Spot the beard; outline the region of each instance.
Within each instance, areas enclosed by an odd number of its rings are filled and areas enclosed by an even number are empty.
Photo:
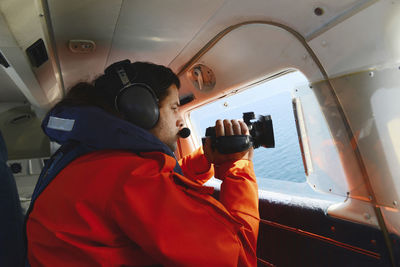
[[[176,150],[177,146],[177,140],[175,139],[170,141],[169,141],[165,143],[172,151],[173,152]]]

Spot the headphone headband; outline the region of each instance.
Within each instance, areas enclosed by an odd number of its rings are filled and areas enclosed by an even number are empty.
[[[123,87],[124,88],[125,88],[131,85],[131,82],[123,66],[121,65],[120,65],[116,67],[116,72],[118,75],[122,83]]]

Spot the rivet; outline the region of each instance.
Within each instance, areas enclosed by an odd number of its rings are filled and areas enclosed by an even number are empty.
[[[393,205],[397,206],[397,201],[393,201]]]
[[[371,217],[372,216],[368,213],[365,213],[364,216],[365,219],[369,220]]]
[[[372,201],[373,197],[372,199],[372,196],[367,197],[370,198],[368,199]]]
[[[369,76],[372,77],[374,76],[374,72],[369,72]]]
[[[307,60],[307,54],[304,54],[302,58],[305,60],[306,58]],[[399,68],[400,68],[400,67],[399,66]]]
[[[224,105],[226,107],[228,107],[228,102],[224,102],[223,106]]]
[[[329,192],[332,192],[332,189],[330,187]]]
[[[327,44],[327,43],[324,39],[321,43],[321,44],[324,48]]]
[[[332,227],[330,228],[332,232],[336,232],[334,231],[336,230],[334,226],[330,226]]]
[[[376,240],[371,240],[371,244],[376,245],[377,241],[376,243]]]
[[[318,16],[319,16],[323,15],[324,11],[322,8],[318,7],[314,9],[314,14]]]

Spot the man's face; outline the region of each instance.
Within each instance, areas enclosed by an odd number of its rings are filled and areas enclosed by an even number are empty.
[[[177,143],[178,137],[179,139],[178,133],[184,126],[182,118],[179,111],[179,96],[177,87],[173,83],[168,89],[168,94],[160,103],[160,116],[156,126],[149,130],[151,133],[157,137],[173,151],[175,151]]]

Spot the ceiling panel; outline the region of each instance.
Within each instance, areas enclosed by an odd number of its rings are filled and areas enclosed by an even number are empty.
[[[345,18],[351,9],[355,13],[354,7],[360,9],[377,0],[340,0],[336,1],[324,0],[315,1],[311,0],[294,1],[290,0],[271,0],[267,1],[263,0],[241,1],[243,0],[227,0],[223,5],[202,29],[202,30],[185,48],[181,53],[170,65],[176,72],[196,53],[209,41],[221,31],[232,25],[247,21],[261,20],[277,22],[290,27],[298,32],[305,37],[310,36],[315,33]],[[323,13],[320,17],[314,14],[314,9],[318,7],[323,8]],[[263,38],[269,38],[267,35]]]
[[[49,0],[48,3],[60,63],[65,85],[67,89],[78,81],[87,81],[92,79],[104,70],[111,45],[112,39],[119,13],[121,8],[122,0],[73,0],[65,1]],[[72,53],[68,47],[68,40],[93,40],[97,46],[95,52],[87,54]]]
[[[116,61],[128,58],[134,61],[148,61],[169,66],[176,71],[181,67],[210,40],[223,29],[238,23],[251,20],[262,20],[278,22],[291,27],[306,37],[327,28],[339,21],[343,20],[350,11],[355,12],[376,0],[340,0],[336,1],[322,0],[317,1],[311,0],[296,1],[288,0],[254,0],[250,1],[234,0],[205,0],[201,1],[191,0],[184,1],[176,0],[150,0],[146,1],[138,0],[74,0],[66,1],[48,0],[52,23],[64,81],[66,89],[79,81],[86,81],[91,80],[101,73],[106,66]],[[72,53],[68,48],[68,41],[72,39],[94,40],[97,46],[95,53],[81,54]],[[324,13],[318,17],[313,10],[318,7],[322,8]]]
[[[154,0],[148,1],[134,0],[125,2],[124,0],[113,41],[111,54],[108,63],[111,63],[117,60],[129,58],[139,61],[149,61],[159,64],[168,65],[180,52],[196,35],[203,25],[208,21],[223,2],[222,0],[205,0],[201,1],[191,0],[182,1],[176,0]]]

